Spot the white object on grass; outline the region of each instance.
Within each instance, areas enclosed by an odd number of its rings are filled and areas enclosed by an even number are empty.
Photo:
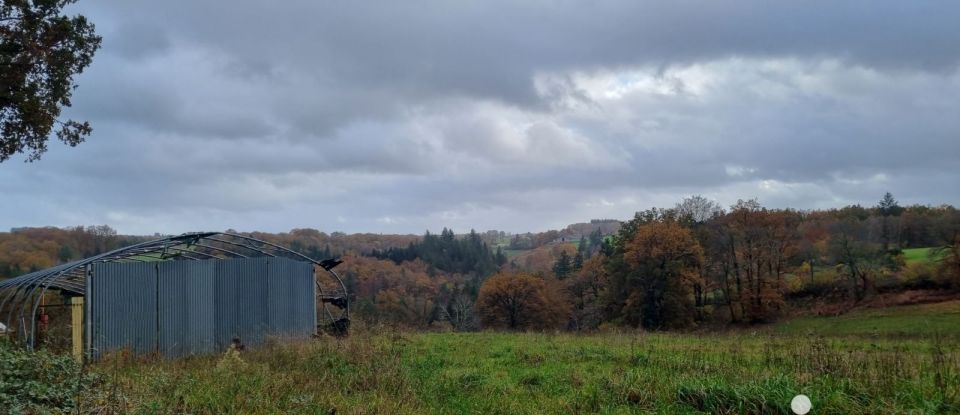
[[[805,415],[811,410],[812,404],[810,400],[806,395],[801,394],[794,397],[791,402],[791,408],[794,413],[798,415]]]

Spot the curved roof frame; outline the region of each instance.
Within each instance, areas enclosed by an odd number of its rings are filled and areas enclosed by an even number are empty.
[[[263,257],[283,257],[313,264],[324,270],[329,276],[326,288],[318,276],[315,281],[319,298],[318,305],[323,305],[324,323],[330,323],[349,318],[349,306],[345,284],[338,274],[327,264],[276,244],[244,235],[224,232],[194,232],[152,240],[129,246],[77,261],[71,262],[6,280],[0,282],[0,321],[31,349],[35,346],[36,334],[36,318],[43,296],[51,289],[76,296],[84,296],[86,292],[86,277],[92,264],[107,262],[146,262],[176,260],[194,260]],[[330,305],[338,301],[323,301],[340,298],[345,307],[334,310]]]

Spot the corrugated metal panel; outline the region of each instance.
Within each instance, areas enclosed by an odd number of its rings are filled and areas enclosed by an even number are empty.
[[[166,356],[182,356],[216,352],[214,303],[215,293],[215,263],[211,261],[166,261],[158,264],[159,337],[158,350]]]
[[[215,343],[218,350],[225,350],[229,345],[232,338],[239,335],[241,323],[237,312],[240,302],[242,288],[239,283],[237,276],[243,265],[239,260],[224,260],[215,262],[215,296],[214,300],[215,308]]]
[[[295,276],[286,271],[290,266],[286,262],[280,261],[270,261],[268,264],[268,281],[267,300],[269,324],[274,331],[273,335],[283,336],[290,332],[293,325],[294,314],[293,306],[295,303],[292,296],[297,295],[290,290],[296,288],[295,284],[291,283]]]
[[[268,313],[267,306],[268,284],[267,259],[261,258],[218,260],[216,266],[216,290],[218,295],[216,303],[217,333],[216,340],[220,349],[226,348],[235,336],[246,345],[257,345],[262,343],[268,330]]]
[[[269,324],[273,335],[283,337],[300,337],[312,335],[315,331],[316,321],[313,268],[312,264],[289,260],[282,258],[271,258],[268,263],[269,283],[268,294]]]
[[[129,349],[138,354],[152,353],[156,350],[158,329],[157,318],[156,263],[99,263],[93,265],[93,275],[88,280],[87,300],[89,304],[88,328],[90,337],[91,353],[95,359],[107,352],[125,349]]]
[[[99,352],[128,347],[138,353],[160,352],[170,357],[223,351],[236,336],[246,345],[257,346],[269,336],[292,337],[307,337],[316,331],[316,302],[313,265],[284,258],[249,258],[242,259],[194,261],[171,261],[147,263],[116,263],[95,265],[87,293],[91,300],[87,331],[93,336],[92,346]]]

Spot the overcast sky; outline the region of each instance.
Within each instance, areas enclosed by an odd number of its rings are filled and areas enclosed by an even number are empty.
[[[858,203],[872,206],[889,190],[904,204],[960,203],[960,3],[933,1],[545,1],[340,1],[82,0],[72,11],[87,14],[105,40],[91,67],[79,78],[73,107],[64,115],[91,121],[95,131],[86,143],[71,149],[54,140],[42,161],[27,164],[16,158],[0,165],[0,229],[18,226],[109,224],[123,233],[144,234],[224,229],[278,231],[311,226],[327,232],[421,233],[426,229],[541,231],[595,218],[629,218],[636,210],[671,206],[685,196],[700,194],[726,205],[751,197],[770,207],[823,208]]]

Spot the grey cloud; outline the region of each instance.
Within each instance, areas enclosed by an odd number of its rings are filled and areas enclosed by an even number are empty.
[[[137,60],[163,53],[171,47],[171,43],[166,31],[157,23],[141,21],[136,22],[123,20],[115,30],[108,30],[105,34],[105,51],[130,60]]]
[[[325,230],[415,232],[442,226],[536,230],[595,217],[629,217],[634,211],[700,192],[726,204],[752,196],[771,206],[823,207],[872,202],[888,189],[905,202],[960,203],[960,146],[957,96],[960,92],[958,5],[930,2],[632,2],[341,2],[287,1],[282,5],[244,0],[229,3],[179,0],[165,3],[82,1],[78,7],[103,29],[104,49],[80,81],[69,116],[92,121],[96,134],[73,150],[55,145],[39,164],[0,164],[0,226],[109,223],[129,233],[175,232],[200,229],[283,230],[311,225]]]
[[[960,7],[940,2],[806,2],[802,4],[739,1],[718,3],[609,1],[605,2],[544,2],[524,3],[497,1],[467,4],[438,1],[353,3],[327,3],[299,0],[276,4],[250,1],[232,2],[229,8],[212,1],[166,2],[125,2],[106,6],[87,5],[95,17],[132,19],[153,22],[142,27],[148,34],[162,24],[177,41],[217,50],[256,72],[291,71],[317,86],[314,94],[340,96],[314,107],[316,117],[297,117],[308,126],[322,121],[322,132],[355,118],[355,113],[438,97],[461,96],[499,100],[525,106],[543,105],[530,79],[540,71],[639,65],[670,65],[740,56],[768,57],[807,56],[816,58],[834,57],[873,67],[951,71],[960,58],[956,20]],[[333,101],[351,109],[353,113],[327,108]],[[381,92],[363,99],[371,90]]]

